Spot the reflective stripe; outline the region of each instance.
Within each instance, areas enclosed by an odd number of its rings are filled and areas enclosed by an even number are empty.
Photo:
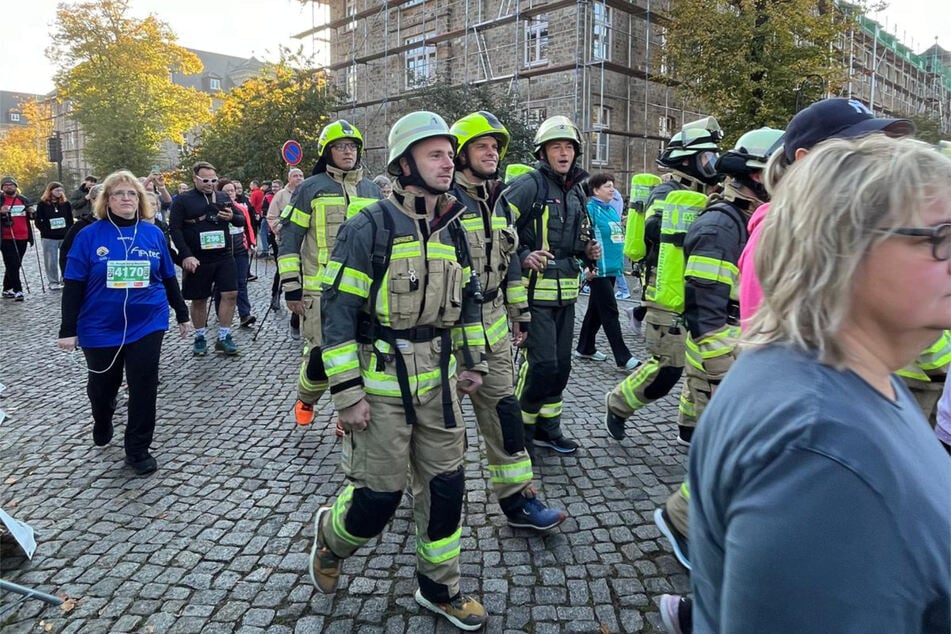
[[[461,223],[466,230],[470,232],[481,232],[484,228],[481,216],[473,218],[466,218],[462,219]]]
[[[730,287],[732,296],[737,283],[739,272],[736,266],[729,262],[692,254],[688,259],[684,275],[721,283]]]
[[[427,243],[427,252],[429,260],[448,260],[455,261],[457,260],[456,253],[454,246],[440,243],[440,242],[431,241]]]
[[[508,225],[507,219],[503,217],[499,216],[493,216],[491,219],[491,229],[496,230],[500,230],[505,229]]]
[[[688,393],[687,390],[683,390],[680,396],[678,410],[685,416],[691,418],[695,418],[697,417],[695,404],[689,401]]]
[[[278,266],[279,274],[282,276],[289,273],[297,273],[300,269],[300,258],[298,254],[286,254],[288,255],[283,255],[278,258]]]
[[[537,422],[538,414],[536,413],[534,414],[523,411],[521,412],[523,424],[528,425],[535,425]]]
[[[417,543],[416,550],[420,558],[432,564],[438,564],[452,559],[458,557],[461,551],[461,528],[457,528],[453,534],[443,539],[430,542],[425,542],[417,536]]]
[[[342,263],[337,261],[330,261],[319,275],[320,283],[328,287],[332,287],[334,284],[339,274],[342,267]]]
[[[642,384],[646,376],[650,375],[652,371],[656,369],[657,363],[652,359],[645,363],[640,365],[638,370],[625,378],[620,385],[622,394],[626,403],[631,410],[638,410],[647,404],[640,401],[635,394],[635,389]]]
[[[315,292],[319,292],[321,289],[321,275],[303,275],[303,289],[306,291]]]
[[[326,264],[330,258],[330,251],[336,236],[328,233],[327,217],[328,209],[336,207],[340,209],[340,216],[346,218],[346,200],[341,196],[323,196],[312,200],[314,234],[317,247],[317,264]]]
[[[306,375],[306,369],[309,361],[305,359],[300,366],[299,377],[299,387],[306,392],[322,392],[326,390],[329,384],[327,380],[310,381]]]
[[[422,253],[419,240],[418,241],[396,244],[392,244],[391,256],[391,260],[398,259],[405,259],[413,257],[421,257]]]
[[[359,363],[357,353],[357,346],[356,342],[351,341],[343,344],[322,350],[322,358],[326,374],[328,378],[351,370],[355,370],[359,368]]]
[[[397,377],[393,374],[366,369],[362,369],[361,374],[363,378],[365,393],[374,395],[398,398],[402,396]],[[441,369],[437,368],[433,371],[408,376],[410,392],[417,396],[422,396],[433,390],[441,387],[442,379]],[[451,377],[456,371],[456,363],[455,358],[450,356],[448,373]],[[329,377],[330,372],[328,367],[327,372]]]
[[[369,297],[369,292],[371,284],[371,280],[369,276],[357,269],[348,267],[344,267],[337,286],[339,290],[365,299]]]
[[[932,379],[922,370],[916,365],[912,364],[897,371],[896,374],[902,377],[902,378],[918,380],[924,382],[930,382]]]
[[[692,337],[688,332],[685,343],[687,360],[695,367],[704,372],[704,361],[733,353],[736,347],[736,343],[740,336],[740,327],[727,325],[702,337],[698,341],[694,341]]]
[[[491,483],[502,484],[519,483],[531,480],[533,476],[531,458],[511,464],[505,465],[488,465]]]
[[[689,501],[690,497],[690,493],[689,486],[688,482],[685,480],[681,485],[680,489],[680,493],[685,499]]]
[[[310,225],[311,215],[296,208],[292,208],[290,214],[290,222],[305,229],[307,229]]]
[[[563,402],[559,401],[560,402],[543,404],[539,411],[538,416],[542,418],[554,418],[562,414]]]
[[[919,355],[915,363],[924,370],[935,370],[951,363],[951,331],[945,330],[937,341]]]
[[[348,485],[344,491],[338,497],[333,506],[331,517],[331,528],[336,536],[342,540],[354,546],[361,546],[370,540],[357,537],[349,533],[345,528],[345,517],[348,503],[352,500],[354,486]]]
[[[504,292],[507,303],[512,304],[522,304],[527,303],[528,297],[527,288],[522,284],[511,283],[506,286]]]
[[[508,319],[504,314],[487,328],[485,330],[486,343],[491,347],[506,337],[509,331],[508,326]]]

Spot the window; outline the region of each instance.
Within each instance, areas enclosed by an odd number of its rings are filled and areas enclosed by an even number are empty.
[[[547,108],[543,107],[532,107],[530,108],[523,109],[523,119],[527,127],[534,129],[538,127],[547,117]]]
[[[593,6],[594,14],[593,21],[592,54],[593,59],[608,61],[611,59],[611,9],[603,2],[596,2]]]
[[[16,112],[10,112],[10,121],[13,122],[20,122],[21,118],[21,117],[20,113]]]
[[[592,126],[591,145],[593,148],[592,164],[602,166],[607,164],[609,160],[609,135],[607,130],[610,126],[610,108],[603,106],[592,109]]]
[[[221,80],[217,78],[209,78],[209,90],[216,91],[221,90]]]
[[[547,16],[542,15],[528,19],[525,24],[525,65],[528,66],[538,65],[547,63],[547,53],[549,33]]]
[[[661,55],[661,62],[659,66],[659,74],[662,76],[668,76],[667,56],[662,52]],[[664,51],[666,48],[667,38],[666,29],[660,29],[659,40],[659,49],[657,50]]]
[[[424,36],[412,38],[407,38],[404,44],[418,44],[405,52],[405,66],[406,70],[405,85],[407,90],[428,85],[434,82],[436,78],[436,47],[432,45],[423,45]]]
[[[355,101],[357,96],[356,69],[355,65],[340,70],[338,76],[338,87],[342,89],[346,100],[349,101]]]
[[[660,116],[658,120],[658,134],[665,138],[670,138],[673,134],[676,124],[674,117],[668,116]]]
[[[348,31],[355,29],[355,20],[353,19],[356,14],[356,0],[346,0],[345,5],[345,17],[348,18],[348,21],[344,28]]]

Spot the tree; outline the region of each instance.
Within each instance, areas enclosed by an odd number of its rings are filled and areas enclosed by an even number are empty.
[[[213,121],[201,131],[197,144],[183,158],[183,168],[199,159],[212,162],[221,174],[242,180],[280,177],[288,168],[281,156],[281,146],[291,138],[301,144],[304,160],[312,164],[316,159],[318,138],[321,129],[329,122],[337,97],[330,89],[323,71],[306,68],[300,52],[292,53],[285,48],[278,63],[266,65],[258,76],[249,80],[226,95]],[[302,163],[306,175],[311,165]]]
[[[500,165],[500,172],[504,173],[506,165],[513,163],[534,163],[533,149],[534,129],[529,128],[523,118],[520,105],[515,97],[485,84],[454,86],[446,82],[438,82],[415,93],[407,100],[407,112],[415,110],[428,110],[440,114],[450,125],[461,117],[476,111],[488,111],[495,115],[505,126],[510,135],[510,142],[507,152]]]
[[[671,22],[667,28],[664,58],[675,79],[682,82],[685,93],[699,102],[704,109],[717,117],[726,134],[728,142],[750,129],[763,126],[784,127],[795,113],[798,100],[800,106],[816,100],[841,79],[844,68],[830,54],[830,47],[843,28],[834,3],[821,0],[671,0],[670,15]]]
[[[127,16],[129,0],[97,0],[72,4],[60,3],[57,10],[57,26],[46,54],[58,68],[55,78],[60,99],[71,101],[73,118],[82,126],[87,140],[85,151],[96,171],[104,174],[123,167],[140,174],[148,171],[164,140],[182,144],[185,132],[210,118],[211,98],[199,91],[173,84],[170,73],[195,74],[203,67],[197,56],[177,44],[170,27],[151,14],[143,20]]]
[[[46,143],[52,132],[52,119],[49,105],[37,102],[25,102],[20,105],[21,116],[28,122],[26,126],[14,126],[0,133],[0,174],[16,176],[21,190],[29,195],[34,195],[42,190],[47,182],[54,177],[55,171],[52,164],[48,161]]]
[[[932,114],[922,114],[918,115],[912,115],[904,117],[910,120],[915,124],[917,129],[916,136],[919,140],[935,145],[943,138],[941,131],[941,125],[936,115]]]

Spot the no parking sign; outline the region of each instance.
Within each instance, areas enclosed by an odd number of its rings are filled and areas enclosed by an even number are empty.
[[[283,158],[288,165],[294,166],[300,163],[302,159],[302,149],[300,144],[296,141],[292,140],[288,140],[283,144],[281,152]]]

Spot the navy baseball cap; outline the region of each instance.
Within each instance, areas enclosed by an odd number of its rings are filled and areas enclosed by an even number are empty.
[[[787,161],[791,163],[795,160],[795,153],[798,148],[810,149],[819,142],[831,138],[853,138],[876,132],[883,132],[889,136],[898,137],[912,135],[917,131],[914,123],[906,119],[876,118],[869,108],[859,100],[843,98],[829,98],[814,103],[796,114],[786,128],[784,140],[784,150]]]

